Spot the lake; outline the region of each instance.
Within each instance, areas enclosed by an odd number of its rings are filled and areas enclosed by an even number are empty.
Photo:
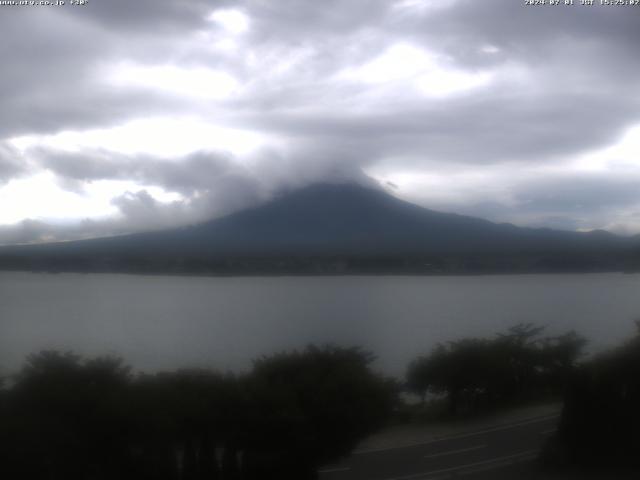
[[[617,274],[469,276],[283,277],[194,277],[105,274],[51,274],[0,272],[0,374],[17,370],[27,354],[46,348],[69,349],[86,355],[117,354],[136,368],[147,371],[197,366],[239,371],[249,368],[253,358],[276,351],[329,342],[345,346],[358,345],[372,351],[379,357],[375,366],[384,373],[401,376],[411,358],[427,352],[435,343],[467,336],[491,335],[523,321],[547,325],[550,335],[573,329],[589,338],[589,350],[595,351],[617,344],[635,332],[634,320],[640,317],[640,275]]]

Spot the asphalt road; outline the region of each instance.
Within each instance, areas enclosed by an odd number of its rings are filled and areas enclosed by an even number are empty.
[[[490,427],[480,430],[441,438],[422,443],[407,446],[357,452],[340,464],[323,467],[319,472],[321,480],[432,480],[444,478],[464,476],[470,480],[491,479],[521,479],[536,478],[534,462],[545,439],[555,431],[558,419],[556,415],[523,420],[515,423]]]

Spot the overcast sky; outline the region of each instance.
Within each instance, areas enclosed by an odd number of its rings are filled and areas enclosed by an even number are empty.
[[[564,6],[526,6],[524,0],[236,0],[89,0],[85,6],[0,6],[0,244],[104,235],[193,223],[262,202],[276,193],[317,181],[373,178],[398,197],[432,208],[525,225],[573,229],[603,228],[622,233],[640,233],[640,6]]]

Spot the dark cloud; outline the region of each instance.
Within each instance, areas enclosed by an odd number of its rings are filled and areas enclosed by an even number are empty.
[[[629,126],[640,121],[640,97],[627,83],[638,73],[639,64],[634,47],[640,38],[635,17],[622,10],[593,7],[526,8],[518,2],[506,1],[475,2],[459,0],[450,8],[425,10],[423,15],[413,13],[394,21],[379,22],[379,36],[387,45],[403,40],[447,55],[454,65],[472,72],[483,66],[521,69],[527,83],[502,83],[445,101],[403,95],[396,91],[390,100],[383,94],[373,100],[380,105],[354,115],[353,109],[319,109],[317,104],[308,104],[306,109],[259,112],[254,120],[260,127],[303,137],[320,138],[334,143],[362,141],[364,162],[373,160],[367,147],[379,157],[387,155],[436,158],[443,161],[488,162],[545,160],[610,144]],[[358,39],[354,30],[324,30],[324,19],[309,28],[317,35],[316,28],[331,40],[337,36]],[[375,58],[381,51],[367,50],[368,57],[347,59],[361,62]],[[497,48],[497,54],[482,53],[483,46]],[[281,92],[282,103],[292,102],[288,92]],[[309,7],[308,18],[315,18]],[[273,97],[268,104],[278,103]]]
[[[295,0],[283,0],[275,3],[267,0],[251,0],[238,3],[245,7],[250,14],[255,26],[253,34],[255,38],[265,41],[275,43],[288,42],[304,42],[336,36],[351,36],[359,31],[376,29],[384,21],[387,14],[392,6],[392,2],[384,0],[328,0],[324,2],[302,2]]]
[[[27,172],[29,168],[28,164],[22,157],[17,150],[9,145],[0,143],[0,185]]]
[[[29,219],[26,219],[14,225],[0,225],[0,244],[15,244],[34,243],[46,241],[53,238],[50,234],[52,227],[46,223]]]
[[[553,178],[538,179],[527,184],[517,194],[517,200],[529,210],[560,211],[581,213],[581,216],[598,213],[622,206],[640,204],[640,197],[637,193],[640,189],[640,173],[633,176],[626,174],[614,175],[574,174]]]
[[[63,152],[45,149],[37,149],[31,152],[34,158],[38,158],[41,166],[53,172],[61,178],[85,182],[101,180],[131,180],[141,184],[161,186],[167,190],[191,195],[195,191],[209,189],[217,179],[240,172],[240,168],[229,155],[223,153],[200,151],[182,158],[160,159],[145,155],[128,156],[103,150],[76,152]]]
[[[605,229],[624,234],[636,233],[640,228],[640,198],[638,194],[640,187],[640,172],[631,173],[620,171],[605,173],[542,173],[519,176],[514,172],[512,182],[503,178],[503,184],[510,193],[508,201],[487,201],[488,194],[471,194],[455,209],[460,213],[487,218],[499,222],[508,222],[525,226],[588,230],[593,229]]]
[[[551,58],[571,57],[571,53],[586,48],[596,55],[608,48],[609,55],[589,62],[591,66],[597,68],[616,61],[633,54],[633,42],[640,38],[635,9],[603,7],[599,5],[590,8],[578,5],[541,8],[523,6],[523,2],[515,2],[508,0],[489,0],[481,2],[470,0],[457,0],[452,8],[438,10],[422,17],[418,15],[411,17],[405,26],[411,35],[419,35],[428,40],[441,39],[437,43],[449,53],[462,62],[483,63],[481,59],[492,58],[481,53],[478,48],[484,45],[494,45],[511,57],[533,61],[544,68]]]
[[[599,98],[583,98],[577,95],[557,95],[550,93],[543,103],[540,99],[519,99],[503,95],[489,96],[477,99],[462,99],[434,105],[426,102],[423,108],[410,107],[399,111],[380,111],[359,114],[326,112],[322,114],[294,113],[276,113],[254,118],[256,127],[305,140],[322,141],[329,149],[332,145],[337,152],[344,148],[352,150],[356,162],[363,164],[375,163],[388,157],[408,157],[418,161],[435,159],[446,162],[458,162],[476,164],[510,161],[542,161],[585,151],[615,142],[629,125],[638,120],[638,103],[623,97],[604,100]]]
[[[183,202],[172,202],[168,204],[159,202],[145,190],[141,190],[137,192],[128,192],[112,200],[113,204],[118,207],[124,221],[136,227],[130,230],[148,230],[160,228],[167,228],[176,225],[175,218],[184,218],[186,206]]]
[[[600,174],[589,174],[571,167],[573,157],[612,145],[640,121],[640,96],[632,82],[640,75],[637,47],[640,37],[636,9],[605,7],[527,7],[511,0],[444,0],[440,1],[336,0],[318,2],[250,0],[240,1],[110,0],[75,8],[11,8],[0,17],[0,53],[4,62],[0,88],[0,183],[43,169],[51,170],[62,188],[82,194],[90,182],[127,179],[141,187],[113,197],[120,217],[70,226],[26,223],[10,229],[16,239],[94,235],[184,224],[227,213],[265,200],[281,188],[294,188],[317,180],[354,179],[365,182],[362,171],[451,173],[453,182],[461,169],[484,176],[502,196],[465,192],[448,203],[444,195],[433,206],[519,223],[584,228],[606,225],[637,225],[636,170],[622,176],[608,167]],[[205,150],[174,159],[116,153],[107,145],[70,152],[47,146],[33,147],[23,154],[6,143],[11,137],[120,126],[132,119],[188,115],[211,124],[255,131],[267,136],[266,146],[244,155]],[[446,96],[429,96],[414,86],[411,72],[404,78],[373,81],[364,74],[348,76],[383,55],[395,44],[428,51],[442,69],[468,75],[488,75],[488,84]],[[213,69],[231,74],[240,84],[239,91],[224,99],[197,98],[137,85],[113,85],[107,77],[119,64]],[[237,8],[249,18],[249,31],[232,36],[207,16],[218,8]],[[525,179],[508,177],[513,169],[531,170],[538,165],[557,168]],[[180,200],[164,203],[153,197],[151,186],[179,194]],[[407,68],[410,58],[388,65],[388,70]],[[402,182],[393,181],[400,196],[404,194]]]
[[[133,2],[127,0],[93,1],[91,7],[68,9],[66,13],[72,14],[75,18],[87,19],[105,28],[110,28],[128,33],[132,30],[136,33],[155,35],[159,33],[181,33],[200,26],[204,23],[206,14],[216,8],[227,6],[234,2],[222,0],[140,0]]]
[[[176,192],[183,196],[181,200],[166,202],[157,201],[147,190],[129,191],[113,199],[112,204],[119,209],[120,218],[117,224],[119,231],[138,231],[189,224],[221,216],[258,203],[268,197],[276,186],[259,181],[257,177],[238,165],[228,155],[216,152],[199,151],[185,157],[169,160],[146,156],[125,156],[103,151],[76,153],[64,153],[41,150],[33,154],[40,159],[40,164],[57,175],[63,188],[79,193],[91,182],[103,180],[129,180],[141,185],[158,186],[169,192]]]
[[[147,114],[166,112],[167,108],[179,108],[174,99],[160,96],[156,93],[113,89],[103,81],[101,67],[126,57],[124,51],[142,58],[146,56],[152,57],[157,48],[167,52],[162,41],[157,47],[152,40],[137,40],[133,38],[124,38],[104,25],[94,24],[70,12],[84,9],[80,8],[20,8],[5,9],[0,20],[0,56],[3,60],[3,74],[0,78],[0,101],[3,107],[0,113],[0,137],[39,133],[55,133],[63,130],[92,128],[117,124],[138,116],[142,110]],[[107,2],[95,2],[99,5]]]

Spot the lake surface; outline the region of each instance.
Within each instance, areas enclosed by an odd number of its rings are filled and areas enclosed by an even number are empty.
[[[635,333],[634,319],[640,318],[640,275],[611,274],[438,277],[235,277],[231,278],[121,275],[113,274],[47,274],[0,272],[0,374],[17,370],[27,354],[46,348],[69,349],[86,355],[118,354],[136,368],[147,371],[199,365],[237,371],[249,368],[253,358],[280,350],[328,342],[346,346],[357,345],[373,351],[379,358],[375,366],[384,373],[401,376],[410,360],[428,351],[436,343],[466,336],[491,335],[523,321],[547,325],[550,335],[573,329],[590,339],[589,350],[596,351],[616,344]]]

